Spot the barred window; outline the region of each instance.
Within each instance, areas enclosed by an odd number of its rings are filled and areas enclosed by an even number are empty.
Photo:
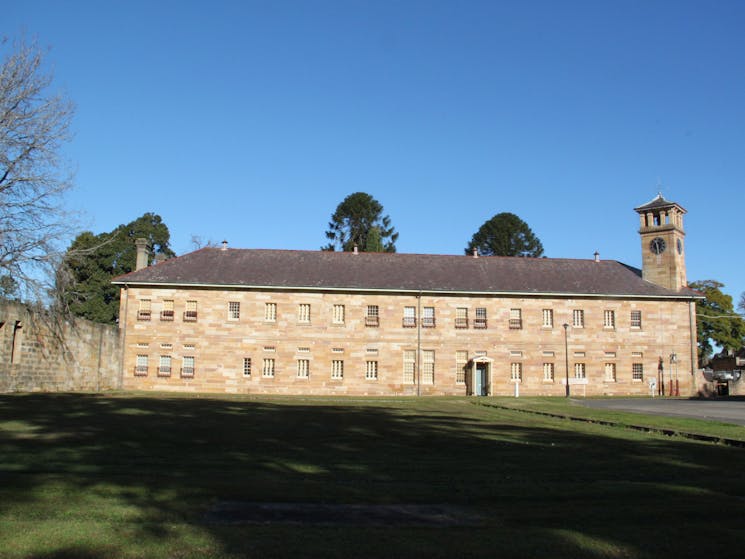
[[[331,378],[334,379],[339,380],[343,379],[344,373],[344,360],[333,360],[332,363]]]
[[[604,312],[603,327],[609,329],[615,328],[615,311],[611,310],[605,310]]]
[[[510,365],[511,376],[511,380],[516,381],[522,381],[522,363],[518,362],[512,362]]]
[[[606,382],[616,382],[616,363],[605,363],[604,367],[605,379]]]
[[[310,323],[311,319],[311,304],[298,304],[298,322],[306,323]]]
[[[151,299],[141,299],[139,302],[139,306],[138,310],[137,319],[143,321],[149,321],[151,318]]]
[[[574,366],[574,374],[575,378],[579,379],[583,379],[586,378],[586,367],[585,363],[575,363]]]
[[[264,320],[268,322],[276,322],[277,316],[277,303],[265,303],[265,315]]]
[[[521,313],[521,309],[510,309],[509,328],[512,329],[521,329],[522,327]]]
[[[468,328],[468,308],[461,307],[456,308],[455,327],[458,328]]]
[[[543,309],[542,314],[542,326],[546,328],[553,328],[554,321],[553,320],[553,309]]]
[[[465,384],[465,370],[467,365],[468,359],[468,352],[464,350],[458,350],[455,357],[456,363],[456,384]]]
[[[414,384],[415,380],[416,358],[416,350],[404,350],[403,355],[403,384]]]
[[[423,307],[422,311],[422,328],[434,328],[436,324],[435,323],[435,307]]]
[[[422,350],[422,384],[434,384],[435,368],[435,350]]]
[[[262,366],[262,377],[269,378],[273,378],[275,375],[275,359],[271,358],[264,358]]]
[[[580,309],[574,309],[573,312],[573,322],[572,326],[575,328],[584,328],[585,321],[584,318],[584,310]]]
[[[378,361],[366,361],[366,369],[365,376],[366,380],[378,380]]]
[[[194,377],[195,371],[195,360],[194,356],[182,356],[182,363],[181,376],[189,378]]]
[[[246,377],[250,377],[251,375],[251,366],[252,362],[250,357],[244,357],[243,360],[243,376]]]
[[[136,360],[135,370],[134,372],[135,376],[146,376],[148,373],[148,355],[144,354],[138,354]]]
[[[405,306],[404,309],[403,320],[403,324],[402,322],[403,327],[416,327],[416,307],[412,306]]]
[[[171,376],[171,355],[161,355],[159,363],[158,376]]]
[[[185,311],[183,317],[184,321],[193,322],[197,320],[197,301],[191,300],[186,301]]]
[[[481,329],[487,329],[487,308],[475,308],[474,328]]]
[[[368,305],[366,311],[365,321],[365,325],[371,327],[379,327],[379,309],[378,305]]]
[[[297,378],[309,378],[309,365],[310,361],[306,359],[298,359],[297,362]]]
[[[333,306],[332,323],[337,324],[344,324],[345,320],[345,306],[342,304],[335,304]]]
[[[632,381],[643,381],[643,363],[632,363]]]
[[[228,302],[228,316],[229,320],[239,320],[240,316],[240,302]]]
[[[553,382],[555,378],[555,368],[554,363],[548,362],[550,363],[543,363],[543,380],[547,382]]]
[[[640,329],[642,326],[642,314],[640,310],[631,311],[630,320],[630,327]]]
[[[160,316],[161,321],[174,321],[174,300],[163,300],[163,306],[161,311]]]

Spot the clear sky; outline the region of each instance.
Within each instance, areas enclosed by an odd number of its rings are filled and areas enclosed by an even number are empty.
[[[241,248],[319,249],[332,211],[347,194],[365,190],[381,202],[399,233],[398,252],[461,254],[473,233],[490,217],[505,210],[521,216],[541,239],[548,257],[590,258],[597,249],[603,258],[641,266],[636,207],[651,200],[658,192],[686,208],[688,280],[717,279],[736,300],[745,289],[743,256],[745,189],[745,2],[738,0],[514,0],[164,1],[76,1],[4,0],[1,32],[12,39],[22,32],[52,49],[47,58],[55,73],[55,84],[76,101],[75,138],[66,150],[78,173],[69,206],[86,211],[82,227],[100,234],[150,211],[160,214],[170,230],[173,249],[180,254],[192,250],[191,235]]]

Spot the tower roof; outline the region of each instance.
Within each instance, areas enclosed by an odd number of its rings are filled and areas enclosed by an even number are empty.
[[[654,199],[649,202],[638,207],[634,208],[635,211],[641,213],[652,210],[669,208],[672,207],[676,207],[683,213],[687,213],[685,209],[677,203],[666,200],[661,193],[659,193]]]

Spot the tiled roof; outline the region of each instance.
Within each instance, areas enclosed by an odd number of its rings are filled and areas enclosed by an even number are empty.
[[[674,202],[669,201],[664,198],[660,192],[654,199],[649,202],[633,209],[638,212],[642,212],[655,209],[663,208],[667,208],[671,207],[676,206],[686,214],[686,210],[681,206]]]
[[[657,297],[697,297],[692,290],[672,291],[643,280],[639,270],[616,261],[604,261],[546,258],[500,257],[485,257],[388,253],[366,253],[278,250],[206,248],[115,278],[113,283],[123,285],[216,286],[373,291],[377,290],[471,293],[538,294]]]

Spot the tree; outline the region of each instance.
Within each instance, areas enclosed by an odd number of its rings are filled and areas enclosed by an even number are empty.
[[[61,252],[56,242],[71,233],[71,221],[62,208],[63,195],[72,185],[70,173],[60,154],[60,147],[70,138],[69,129],[74,110],[73,104],[63,95],[48,92],[53,75],[44,72],[42,52],[35,43],[27,44],[22,40],[16,41],[9,50],[7,40],[0,42],[0,51],[5,51],[0,67],[0,276],[5,286],[14,286],[15,294],[25,299],[41,300],[47,296]]]
[[[745,292],[743,292],[740,297],[740,299],[737,306],[738,310],[741,314],[745,315]]]
[[[699,352],[699,366],[706,364],[713,353],[714,344],[726,349],[738,349],[742,347],[745,334],[745,320],[734,312],[732,296],[722,293],[723,284],[714,280],[701,280],[689,284],[690,288],[700,292],[706,298],[696,302],[697,320],[697,332]]]
[[[384,252],[383,247],[380,235],[379,227],[375,226],[370,229],[366,242],[364,249],[365,252]]]
[[[379,248],[378,252],[396,252],[395,243],[399,235],[392,226],[389,216],[383,216],[383,206],[369,194],[362,192],[358,192],[349,195],[339,204],[331,218],[326,236],[331,242],[321,250],[332,251],[339,249],[343,251],[353,251],[355,244],[361,252],[368,250],[367,246]],[[367,242],[374,228],[377,232],[372,234],[374,239],[376,234],[379,238],[378,242]]]
[[[524,221],[514,214],[510,213],[500,213],[485,222],[473,236],[465,250],[465,254],[471,254],[475,247],[481,255],[542,257],[544,251],[540,241]]]
[[[91,232],[84,232],[77,236],[68,250],[68,255],[58,274],[58,280],[63,304],[72,314],[102,323],[115,323],[119,315],[119,288],[110,284],[113,277],[134,271],[136,262],[135,238],[147,238],[150,249],[150,257],[149,264],[153,263],[156,254],[161,254],[166,257],[176,256],[169,246],[170,232],[159,215],[147,213],[127,225],[121,225],[111,232],[96,235]]]

